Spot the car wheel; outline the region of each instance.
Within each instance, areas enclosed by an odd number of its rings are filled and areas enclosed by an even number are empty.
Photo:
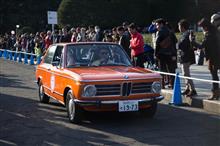
[[[150,108],[148,108],[140,110],[141,115],[144,117],[153,118],[156,113],[157,109],[157,102],[153,102],[155,103],[152,103]]]
[[[43,85],[40,81],[39,86],[39,99],[41,103],[49,103],[49,101],[50,97],[45,94]]]
[[[75,123],[76,124],[81,122],[83,113],[83,109],[78,105],[74,102],[73,93],[72,95],[72,90],[69,90],[67,94],[66,101],[67,117],[68,115],[69,120],[71,123]]]

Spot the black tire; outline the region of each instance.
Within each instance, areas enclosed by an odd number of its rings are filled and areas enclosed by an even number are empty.
[[[69,90],[66,96],[66,103],[67,115],[69,119],[70,122],[73,123],[77,124],[81,122],[82,121],[83,113],[84,115],[83,110],[79,105],[78,105],[74,102],[74,98],[72,92],[72,90]]]
[[[140,110],[140,112],[143,117],[152,118],[153,118],[156,113],[157,109],[157,102],[153,102],[155,103],[152,103],[150,108],[148,108]]]
[[[44,93],[44,88],[42,83],[40,81],[39,86],[39,93],[38,91],[39,95],[39,101],[42,103],[49,103],[49,99],[51,98]]]

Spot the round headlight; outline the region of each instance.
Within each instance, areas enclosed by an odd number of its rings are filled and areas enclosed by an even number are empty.
[[[159,82],[153,82],[152,87],[152,92],[155,93],[160,93],[161,91],[161,83]]]
[[[84,87],[83,94],[81,94],[85,97],[91,97],[96,95],[96,87],[93,85],[87,85]]]

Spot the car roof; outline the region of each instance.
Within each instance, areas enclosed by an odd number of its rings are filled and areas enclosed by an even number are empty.
[[[73,42],[69,43],[57,43],[52,45],[83,45],[94,44],[98,44],[96,45],[101,44],[104,45],[102,44],[111,45],[119,45],[117,43],[109,42]]]

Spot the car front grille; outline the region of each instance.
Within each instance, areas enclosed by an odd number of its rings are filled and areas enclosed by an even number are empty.
[[[137,83],[125,82],[127,83],[117,84],[101,85],[95,85],[97,90],[96,95],[97,96],[129,96],[130,94],[134,95],[136,94],[140,94],[151,93],[151,88],[152,82],[145,82]]]
[[[150,93],[151,91],[151,87],[152,83],[133,83],[132,86],[131,94],[147,93]]]
[[[115,84],[111,85],[95,85],[97,90],[96,96],[120,96],[121,92],[121,85],[119,84]]]

